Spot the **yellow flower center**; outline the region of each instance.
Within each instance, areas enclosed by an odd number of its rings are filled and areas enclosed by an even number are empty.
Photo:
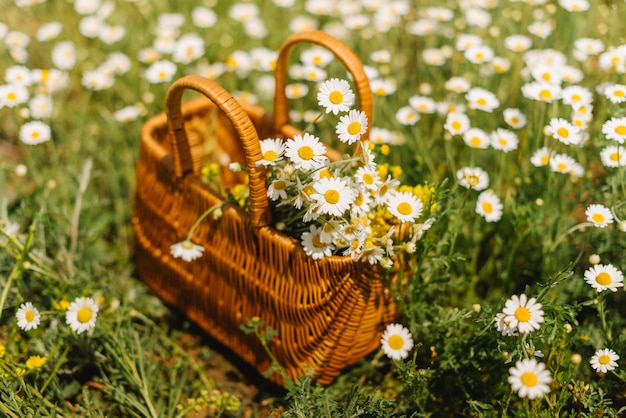
[[[398,350],[402,348],[404,345],[404,341],[402,337],[400,335],[394,334],[389,337],[388,340],[389,347],[394,350]]]
[[[281,180],[278,180],[274,182],[274,189],[277,190],[284,190],[286,187],[286,182]]]
[[[9,92],[7,96],[7,99],[10,101],[14,101],[17,97],[17,95],[13,92]]]
[[[35,315],[33,311],[32,310],[28,310],[25,314],[25,318],[28,323],[33,322],[34,318],[35,320]]]
[[[364,201],[365,200],[363,194],[361,193],[359,193],[355,199],[354,201],[354,205],[356,206],[360,206]]]
[[[543,163],[544,165],[549,163],[549,159],[550,159],[549,155],[545,155],[543,156],[542,156],[540,161],[541,161],[542,165]]]
[[[340,195],[338,191],[334,190],[330,189],[332,190],[327,190],[324,194],[324,198],[328,203],[332,204],[336,204],[339,200]]]
[[[398,204],[397,209],[399,213],[406,216],[407,215],[411,214],[412,211],[412,207],[409,203],[405,202],[400,202],[402,203]]]
[[[505,138],[500,138],[499,137],[498,142],[501,146],[506,146],[508,142]]]
[[[596,279],[597,283],[603,286],[607,286],[611,284],[612,282],[611,276],[607,273],[606,272],[602,272],[597,275]]]
[[[602,355],[598,358],[598,362],[603,365],[609,364],[611,361],[611,360],[610,356],[606,355]]]
[[[521,375],[521,382],[524,386],[529,387],[533,387],[538,383],[538,379],[536,374],[532,372],[526,372]]]
[[[541,99],[548,100],[552,99],[552,95],[550,91],[546,89],[540,91],[539,96]]]
[[[476,52],[475,59],[478,60],[482,61],[484,58],[484,54],[480,52],[478,52],[477,54]]]
[[[278,154],[273,150],[268,150],[263,154],[263,158],[267,161],[274,161],[278,156]]]
[[[365,173],[362,177],[362,179],[364,183],[369,185],[374,184],[374,177],[369,173]]]
[[[479,181],[478,176],[474,175],[468,175],[466,179],[470,187],[474,187],[474,186],[478,185]]]
[[[565,163],[560,163],[556,165],[557,170],[560,172],[564,172],[566,170],[567,166]]]
[[[385,95],[386,91],[384,88],[380,87],[375,90],[375,94],[381,96]]]
[[[343,95],[341,92],[334,90],[336,91],[332,91],[329,95],[329,100],[332,104],[337,105],[342,103],[343,101]]]
[[[77,320],[81,323],[85,323],[89,322],[92,318],[93,317],[93,313],[91,309],[87,307],[82,307],[77,313]]]
[[[482,203],[483,211],[488,214],[489,214],[493,212],[493,205],[489,202],[484,202]]]
[[[593,221],[597,223],[601,223],[605,221],[605,216],[600,213],[594,213],[591,217]]]
[[[349,124],[347,128],[347,132],[351,135],[355,135],[360,133],[362,128],[362,127],[361,123],[354,121]]]
[[[519,119],[516,117],[511,117],[510,120],[511,125],[514,125],[519,123]]]
[[[626,92],[622,90],[617,90],[613,92],[616,97],[624,97],[626,94]]]
[[[550,81],[551,77],[552,76],[548,73],[544,73],[541,75],[541,79],[543,79],[545,81]]]
[[[613,153],[609,156],[609,158],[610,160],[615,161],[619,161],[619,153],[617,152]]]
[[[457,131],[461,129],[462,125],[459,121],[453,121],[451,124],[451,128],[452,126],[453,130]]]
[[[325,244],[321,241],[321,237],[319,235],[315,235],[312,240],[313,245],[318,248],[322,248],[325,247]]]
[[[310,196],[315,190],[314,189],[311,185],[308,185],[304,187],[303,190],[306,194]]]
[[[527,322],[529,321],[531,317],[531,313],[529,309],[523,306],[519,306],[515,311],[514,317],[520,322]]]
[[[471,145],[476,147],[481,145],[481,139],[478,137],[472,137],[469,142],[470,142]]]
[[[333,177],[333,173],[331,171],[327,169],[324,169],[320,171],[320,178],[331,178]]]
[[[304,160],[310,160],[314,157],[314,153],[313,149],[309,146],[304,146],[300,147],[297,152],[299,157]]]
[[[615,128],[615,132],[619,135],[626,135],[626,126],[624,125],[620,125]]]
[[[558,129],[557,132],[558,135],[564,138],[568,138],[569,134],[569,133],[568,129],[562,127]]]
[[[484,106],[488,104],[487,103],[486,99],[482,98],[479,98],[476,103],[480,106]]]

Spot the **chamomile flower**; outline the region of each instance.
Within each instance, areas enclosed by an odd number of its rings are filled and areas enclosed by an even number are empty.
[[[558,0],[559,5],[566,10],[570,12],[580,12],[588,10],[589,6],[589,2],[586,0]]]
[[[356,172],[354,177],[354,181],[358,184],[362,184],[366,188],[371,191],[377,190],[381,182],[375,170],[367,167],[359,167]]]
[[[367,131],[368,121],[366,114],[360,110],[352,109],[348,115],[341,116],[339,122],[336,127],[336,131],[341,141],[348,144],[352,144],[361,139],[361,137]]]
[[[526,117],[519,109],[515,108],[508,108],[503,111],[503,116],[506,123],[512,128],[517,129],[521,129],[526,125],[527,121]]]
[[[514,52],[523,52],[529,49],[532,44],[532,40],[528,37],[524,35],[510,35],[504,39],[504,44],[507,49]]]
[[[31,84],[32,80],[29,68],[25,66],[19,65],[15,65],[5,69],[5,80],[8,84],[19,85],[27,86]]]
[[[334,56],[330,51],[321,47],[315,46],[305,50],[301,53],[300,58],[301,62],[306,65],[311,65],[319,67],[325,67],[333,60]]]
[[[49,125],[43,122],[39,121],[31,121],[24,124],[20,127],[19,136],[22,142],[28,145],[35,145],[51,140],[51,130]]]
[[[381,338],[381,345],[383,351],[387,357],[393,360],[401,360],[407,358],[411,349],[413,348],[414,344],[411,333],[407,328],[400,324],[388,324]]]
[[[535,81],[528,83],[524,84],[521,89],[523,96],[529,99],[533,100],[546,102],[550,103],[561,98],[561,87],[555,84],[544,82]]]
[[[489,178],[488,173],[479,167],[466,167],[459,169],[456,173],[457,181],[458,179],[460,185],[466,188],[470,188],[479,191],[483,190],[487,188],[489,183]]]
[[[509,374],[508,381],[511,385],[512,390],[517,392],[519,396],[523,398],[536,399],[550,392],[549,384],[553,381],[549,371],[545,369],[545,364],[541,362],[537,362],[535,358],[518,360],[514,367],[509,368]]]
[[[486,45],[478,45],[470,48],[464,51],[464,55],[467,60],[471,63],[476,64],[481,64],[490,62],[494,57],[494,53],[492,48]]]
[[[114,82],[114,78],[111,74],[100,69],[97,69],[92,71],[86,71],[83,75],[81,79],[81,84],[86,88],[90,90],[97,91],[101,91],[106,90],[112,86]]]
[[[471,109],[476,109],[491,113],[494,110],[500,105],[500,103],[495,94],[485,89],[479,87],[475,87],[470,89],[467,93],[465,97],[468,103],[468,107]]]
[[[355,191],[341,178],[321,178],[313,184],[314,192],[310,197],[317,202],[317,209],[320,214],[329,214],[335,216],[342,216],[345,211],[349,209],[355,197]]]
[[[83,297],[79,297],[70,304],[66,312],[66,322],[72,330],[79,334],[94,327],[96,323],[97,315],[99,308],[97,303],[93,298]]]
[[[395,115],[396,120],[401,124],[407,126],[412,126],[420,120],[420,116],[418,112],[413,108],[409,106],[401,106],[397,111]]]
[[[452,77],[444,83],[444,88],[449,91],[459,93],[464,93],[468,91],[471,87],[470,82],[466,78],[462,77]],[[435,106],[433,100],[433,112]]]
[[[590,360],[590,363],[593,369],[600,373],[606,373],[618,367],[617,361],[620,357],[616,352],[611,349],[606,348],[604,349],[597,350]]]
[[[396,193],[393,193],[388,197],[387,208],[391,214],[395,216],[401,222],[413,222],[421,216],[423,209],[423,204],[412,192],[400,192]]]
[[[335,246],[331,243],[324,243],[321,238],[322,229],[312,224],[309,231],[302,232],[301,239],[301,243],[306,254],[316,260],[320,259],[326,256],[331,256]]]
[[[551,22],[543,21],[536,21],[528,25],[528,32],[533,35],[539,38],[544,39],[551,35],[553,30],[553,26]]]
[[[326,147],[322,144],[318,138],[308,133],[304,133],[303,135],[295,135],[292,140],[287,141],[286,145],[285,156],[290,159],[296,169],[313,170],[320,167],[327,162],[328,159],[325,155],[326,151]]]
[[[498,312],[494,318],[494,324],[497,330],[502,333],[503,336],[511,336],[518,335],[518,332],[516,328],[511,328],[508,323],[504,320],[506,316],[503,312]]]
[[[586,218],[587,216],[587,221],[592,223],[595,227],[603,228],[607,226],[613,222],[613,216],[610,209],[600,204],[592,204],[587,207],[585,212]]]
[[[151,64],[146,70],[144,76],[150,83],[155,84],[159,83],[170,82],[177,70],[176,66],[173,62],[165,60],[158,60]]]
[[[463,133],[463,139],[465,143],[469,146],[473,148],[480,149],[485,149],[489,147],[491,141],[489,136],[484,130],[477,128],[470,128]]]
[[[579,145],[582,141],[582,136],[577,128],[573,124],[566,120],[562,118],[552,118],[548,127],[548,129],[552,137],[558,140],[564,144],[572,144]]]
[[[571,106],[574,108],[578,108],[581,106],[589,106],[593,103],[593,98],[592,93],[588,89],[581,86],[576,85],[572,85],[567,87],[562,90],[562,99],[563,103]]]
[[[621,144],[623,144],[626,138],[626,117],[619,118],[612,118],[603,123],[602,129],[602,133],[609,139],[614,140]]]
[[[262,159],[257,162],[256,165],[270,166],[281,160],[285,152],[286,148],[285,141],[279,138],[268,138],[260,141],[261,155]]]
[[[509,130],[503,128],[499,128],[490,134],[491,146],[495,149],[500,150],[504,152],[508,152],[517,149],[519,141],[516,134]]]
[[[470,128],[470,120],[468,116],[464,113],[458,112],[452,112],[447,115],[444,127],[451,135],[461,135]]]
[[[18,327],[25,331],[28,331],[32,329],[36,329],[40,323],[40,314],[37,308],[33,306],[32,302],[28,302],[21,304],[17,311],[16,316]]]
[[[605,167],[612,168],[626,166],[626,148],[620,145],[618,146],[610,145],[601,150],[600,156],[602,163]]]
[[[529,333],[540,328],[540,324],[544,321],[544,313],[541,304],[537,302],[535,298],[528,299],[524,293],[520,295],[513,295],[510,299],[506,301],[505,306],[502,312],[505,314],[504,321],[508,323],[510,327],[515,328],[521,333]]]
[[[622,272],[610,264],[605,265],[601,264],[596,264],[585,271],[584,276],[585,281],[593,288],[597,290],[598,293],[608,289],[614,292],[620,287],[624,287]]]
[[[351,108],[355,100],[355,96],[351,89],[349,84],[346,80],[334,78],[326,81],[321,85],[317,96],[318,104],[325,108],[327,114],[331,112],[336,115],[340,112],[346,112]]]
[[[418,95],[414,95],[409,98],[409,105],[418,112],[424,114],[431,114],[437,111],[437,103],[432,98]]]
[[[49,41],[55,39],[61,32],[64,26],[59,22],[49,22],[49,23],[42,25],[37,31],[35,36],[38,41],[43,42]]]
[[[136,120],[140,116],[141,112],[140,108],[138,106],[130,105],[116,111],[113,115],[115,120],[119,122],[128,122]]]
[[[496,195],[490,190],[486,190],[479,195],[477,201],[475,210],[477,214],[484,217],[487,222],[496,222],[500,220],[502,216],[503,205],[497,195]]]
[[[548,165],[550,163],[550,159],[553,152],[550,148],[546,147],[542,147],[533,153],[530,160],[532,164],[536,167],[540,167]]]
[[[308,93],[309,89],[307,85],[302,83],[291,83],[285,86],[285,96],[290,99],[297,99],[305,97]]]
[[[294,184],[286,178],[280,177],[279,178],[272,180],[268,186],[267,195],[273,202],[280,199],[287,199],[287,188]]]
[[[194,24],[199,28],[208,28],[214,26],[217,22],[218,18],[215,12],[209,8],[203,7],[197,7],[192,10],[191,18]]]
[[[178,243],[177,243],[170,246],[170,251],[171,255],[175,258],[182,258],[186,262],[190,262],[196,259],[201,257],[204,250],[204,246],[197,245],[187,239]]]
[[[20,84],[6,84],[0,86],[0,108],[4,107],[8,107],[12,108],[24,103],[28,100],[29,94],[27,89],[24,85]]]
[[[565,154],[554,154],[550,157],[549,164],[552,171],[564,174],[579,174],[579,164],[571,157]]]
[[[397,89],[397,85],[396,81],[390,78],[378,78],[370,80],[370,86],[373,93],[378,96],[388,96],[394,93]]]
[[[611,84],[604,89],[603,95],[609,99],[613,103],[617,104],[622,103],[626,101],[626,85],[618,84]]]

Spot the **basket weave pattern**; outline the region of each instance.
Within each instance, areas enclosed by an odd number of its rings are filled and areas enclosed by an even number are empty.
[[[168,94],[165,112],[149,120],[143,127],[141,153],[136,168],[137,190],[133,213],[133,224],[136,235],[136,265],[140,276],[163,300],[179,309],[216,339],[261,372],[270,368],[270,360],[255,336],[243,333],[239,327],[247,318],[258,317],[280,333],[270,344],[273,355],[290,377],[295,378],[314,368],[318,382],[329,383],[346,367],[353,364],[379,346],[383,327],[397,314],[390,293],[382,282],[380,267],[336,255],[312,261],[305,253],[298,240],[281,233],[272,227],[264,170],[255,163],[261,159],[259,137],[291,137],[298,132],[288,121],[289,104],[284,95],[288,54],[293,46],[301,42],[312,42],[328,48],[341,60],[352,75],[361,109],[371,118],[372,99],[368,81],[358,60],[350,50],[334,38],[317,31],[292,36],[281,47],[276,69],[275,115],[271,116],[262,107],[241,105],[216,83],[197,76],[184,77],[173,84]],[[251,207],[249,212],[230,204],[223,207],[223,215],[216,220],[209,216],[195,230],[192,240],[205,248],[202,258],[189,263],[173,258],[168,251],[171,245],[182,240],[202,213],[224,199],[200,179],[199,173],[206,159],[220,154],[247,167],[249,178]],[[181,105],[182,93],[189,88],[204,95]],[[208,143],[212,143],[213,155],[208,157],[204,151]],[[272,374],[271,379],[283,382],[279,374]]]

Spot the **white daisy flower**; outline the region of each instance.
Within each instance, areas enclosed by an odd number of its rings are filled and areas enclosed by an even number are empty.
[[[529,33],[542,39],[544,39],[551,35],[553,30],[552,23],[548,21],[536,21],[528,25],[528,31]]]
[[[72,330],[79,334],[94,327],[96,323],[97,314],[99,309],[97,302],[93,298],[79,297],[71,303],[66,312],[66,322]]]
[[[571,157],[565,154],[554,154],[550,157],[549,164],[552,171],[557,172],[564,174],[571,174],[580,177],[579,164]]]
[[[561,87],[557,85],[551,83],[534,81],[523,85],[521,89],[523,96],[529,99],[533,100],[546,102],[550,103],[561,98]]]
[[[30,85],[32,81],[31,72],[29,68],[25,66],[19,65],[13,65],[5,70],[5,80],[8,84],[28,86]]]
[[[577,128],[573,124],[566,120],[562,118],[552,118],[549,125],[547,126],[547,130],[552,137],[567,145],[570,144],[574,144],[579,145],[582,141],[582,136]]]
[[[556,85],[561,85],[563,78],[563,73],[561,68],[546,64],[539,63],[532,66],[530,70],[531,76],[538,82],[544,82]]]
[[[48,118],[52,115],[53,107],[53,102],[51,96],[48,94],[36,94],[29,102],[29,109],[31,113],[31,117],[38,119],[43,119]]]
[[[172,57],[173,62],[188,64],[203,56],[205,52],[205,44],[203,39],[196,33],[189,33],[182,36],[176,41],[176,45]]]
[[[322,229],[312,224],[309,231],[302,232],[301,239],[301,243],[306,254],[316,260],[320,259],[326,256],[331,256],[335,246],[331,243],[324,243],[321,238]]]
[[[451,135],[461,135],[465,132],[470,128],[470,120],[468,116],[464,113],[458,112],[451,112],[447,115],[444,127]]]
[[[353,109],[346,115],[340,117],[340,120],[336,127],[336,133],[341,141],[348,144],[352,144],[360,139],[363,134],[367,131],[368,121],[365,112]]]
[[[350,213],[352,217],[358,217],[367,215],[370,209],[372,201],[372,196],[364,190],[357,189],[354,200],[350,208]]]
[[[485,89],[476,87],[470,89],[467,93],[465,97],[468,103],[468,108],[482,110],[486,112],[491,112],[497,108],[501,104],[494,93]]]
[[[462,77],[452,77],[444,83],[444,88],[449,91],[459,93],[464,93],[468,91],[471,87],[470,82],[466,78]],[[435,105],[434,100],[432,108],[434,112]],[[418,110],[420,109],[415,109]]]
[[[355,197],[355,191],[341,178],[322,178],[313,184],[314,192],[310,197],[317,202],[317,209],[320,214],[329,214],[337,217],[342,216],[345,211],[349,209]]]
[[[325,155],[326,151],[326,147],[322,144],[318,138],[308,133],[304,133],[303,135],[295,135],[292,140],[287,141],[286,146],[285,154],[291,161],[296,169],[313,170],[320,167],[326,163],[328,159]]]
[[[488,173],[479,167],[463,167],[455,173],[460,185],[466,188],[471,188],[475,190],[479,191],[483,190],[487,188],[489,184],[489,178]]]
[[[590,360],[590,363],[593,369],[600,373],[606,373],[613,370],[619,366],[617,362],[620,357],[616,352],[611,349],[606,348],[604,349],[597,350]]]
[[[518,335],[517,329],[510,327],[508,323],[504,320],[506,316],[503,312],[498,312],[494,318],[494,324],[497,330],[502,333],[503,336],[513,336]]]
[[[626,85],[618,84],[611,84],[604,89],[603,95],[608,98],[611,102],[616,104],[623,103],[626,99]]]
[[[532,41],[528,36],[522,35],[517,34],[508,36],[504,39],[504,44],[507,49],[514,52],[522,52],[527,50],[532,46]]]
[[[613,222],[613,216],[610,209],[600,204],[592,204],[588,206],[585,212],[588,222],[592,222],[594,226],[598,227],[603,228],[607,226]]]
[[[36,307],[35,308],[31,302],[28,302],[21,304],[16,314],[17,321],[18,327],[25,331],[28,331],[32,329],[36,329],[40,323],[40,314]]]
[[[503,116],[505,121],[511,128],[518,129],[522,128],[526,125],[527,121],[526,117],[519,109],[515,108],[508,108],[503,111]]]
[[[177,70],[176,66],[173,62],[165,60],[159,60],[152,63],[145,71],[144,76],[150,83],[154,84],[159,83],[170,82]]]
[[[111,74],[99,69],[91,71],[86,71],[83,75],[81,79],[81,84],[86,88],[90,90],[97,91],[107,90],[109,88],[114,84],[114,78]]]
[[[580,12],[588,10],[589,6],[589,2],[586,0],[558,0],[559,5],[569,12]]]
[[[585,271],[584,278],[587,283],[599,292],[601,292],[608,289],[614,292],[620,287],[624,287],[623,280],[623,276],[622,272],[610,264],[605,265],[601,264],[596,264]]]
[[[19,84],[6,84],[0,86],[0,108],[4,107],[8,107],[12,108],[24,103],[29,99],[29,94],[26,86]]]
[[[494,194],[491,190],[486,190],[479,195],[477,201],[475,210],[477,214],[484,217],[487,222],[496,222],[501,219],[503,210],[503,206],[498,196]]]
[[[470,48],[464,51],[464,56],[470,63],[475,64],[482,64],[490,62],[494,57],[494,53],[492,48],[486,45],[478,45]]]
[[[171,245],[170,250],[171,255],[175,258],[182,258],[186,262],[190,262],[202,256],[203,250],[204,252],[204,247],[195,244],[189,240],[184,240],[184,241]]]
[[[393,360],[401,360],[407,358],[411,349],[413,348],[414,344],[411,333],[407,328],[400,324],[388,324],[381,338],[381,345],[383,351],[387,357]]]
[[[434,113],[437,109],[437,105],[436,101],[429,97],[424,96],[414,95],[409,98],[409,105],[415,110],[420,113],[425,114],[430,114]],[[468,83],[468,90],[469,88],[469,81]]]
[[[354,180],[357,184],[361,184],[365,186],[368,190],[375,191],[380,185],[381,181],[376,171],[367,167],[359,167],[356,172],[354,176]]]
[[[518,360],[514,367],[509,368],[509,374],[508,381],[511,385],[512,390],[517,392],[519,396],[523,398],[536,399],[550,392],[549,384],[553,381],[549,371],[545,369],[545,364],[537,361],[535,358]]]
[[[336,115],[340,112],[346,112],[352,107],[355,101],[355,96],[351,89],[349,84],[346,80],[334,78],[326,81],[321,85],[317,95],[318,105],[323,106],[326,110],[326,114],[331,112]]]
[[[273,202],[280,199],[287,199],[288,195],[287,194],[287,188],[295,183],[281,177],[273,180],[268,186],[267,195]]]
[[[396,120],[401,124],[405,126],[412,126],[420,120],[420,116],[418,112],[413,108],[409,106],[401,106],[397,111],[395,115]]]
[[[52,50],[52,61],[54,65],[58,68],[62,70],[70,70],[75,67],[76,61],[76,49],[75,44],[71,41],[63,41],[55,45]]]
[[[121,122],[128,122],[136,120],[141,114],[141,110],[137,106],[131,105],[123,108],[114,112],[113,116],[116,121]]]
[[[208,28],[214,26],[217,22],[218,18],[215,12],[209,8],[205,7],[197,7],[192,10],[191,16],[193,24],[200,28]]]
[[[305,97],[308,93],[309,89],[307,85],[303,83],[291,83],[285,86],[285,96],[290,99],[299,99]]]
[[[317,46],[313,46],[305,50],[301,53],[300,58],[301,62],[306,65],[311,65],[320,67],[324,67],[330,63],[334,59],[334,55],[328,50],[322,47]]]
[[[397,89],[397,84],[395,80],[390,78],[378,78],[370,80],[370,86],[373,94],[380,96],[387,96],[393,94]]]
[[[388,197],[387,208],[391,214],[392,214],[402,222],[413,222],[421,216],[423,209],[423,204],[420,199],[410,192],[399,192],[397,193],[393,193]]]
[[[626,138],[626,117],[619,118],[612,118],[603,123],[602,129],[602,133],[608,138],[616,141],[621,144],[623,144]]]
[[[540,324],[544,321],[544,313],[542,309],[542,305],[533,298],[528,299],[524,293],[520,295],[513,295],[510,299],[506,301],[505,306],[502,312],[505,314],[504,321],[508,323],[511,328],[517,328],[520,333],[529,333],[540,328]]]
[[[35,36],[38,41],[42,42],[49,41],[55,39],[61,32],[64,26],[59,22],[49,22],[49,23],[42,25],[37,31]]]
[[[36,145],[47,141],[51,139],[51,131],[50,126],[43,122],[39,121],[31,121],[24,124],[20,127],[19,137],[22,142],[28,145]]]
[[[572,85],[567,87],[562,90],[562,99],[563,103],[569,105],[573,107],[588,106],[592,104],[593,98],[591,91],[584,87],[576,85]]]
[[[614,168],[622,166],[626,166],[626,148],[620,145],[618,146],[608,146],[601,150],[600,157],[602,162],[605,167]]]
[[[516,134],[509,130],[502,128],[498,128],[490,134],[491,145],[494,149],[503,151],[504,152],[508,152],[517,149],[519,141]]]
[[[477,128],[471,128],[463,133],[463,139],[465,143],[469,146],[473,148],[480,149],[485,149],[489,147],[491,141],[489,136],[484,130]]]
[[[587,55],[597,55],[605,49],[604,44],[601,40],[592,38],[580,38],[574,41],[574,45],[575,49]]]
[[[532,164],[536,167],[546,166],[550,163],[550,159],[553,152],[550,148],[546,147],[542,147],[533,153],[530,160]]]
[[[279,138],[268,138],[260,141],[261,154],[262,158],[261,160],[257,161],[256,165],[270,166],[275,164],[277,161],[281,160],[285,152],[286,148],[285,141]]]

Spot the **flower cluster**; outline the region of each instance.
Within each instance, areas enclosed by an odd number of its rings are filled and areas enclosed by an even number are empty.
[[[80,297],[69,303],[64,303],[62,307],[66,308],[65,315],[66,323],[75,333],[80,334],[95,327],[99,306],[95,299],[86,297]],[[26,302],[21,304],[16,313],[17,326],[24,331],[30,331],[39,327],[41,320],[41,315],[38,309],[30,302]]]
[[[321,84],[317,97],[319,104],[324,107],[327,113],[342,114],[335,128],[339,141],[354,146],[355,152],[351,158],[332,161],[326,156],[327,148],[319,138],[307,132],[284,141],[280,139],[268,138],[261,141],[262,159],[257,163],[268,168],[268,196],[273,205],[275,217],[283,226],[283,231],[300,239],[306,253],[314,259],[318,259],[335,254],[349,256],[359,260],[390,267],[395,253],[399,250],[411,253],[416,250],[416,243],[433,222],[433,218],[425,219],[425,206],[431,204],[415,192],[414,188],[401,185],[399,180],[388,174],[382,177],[367,142],[362,139],[368,128],[368,121],[364,112],[350,108],[354,102],[354,96],[347,80],[331,79]]]

